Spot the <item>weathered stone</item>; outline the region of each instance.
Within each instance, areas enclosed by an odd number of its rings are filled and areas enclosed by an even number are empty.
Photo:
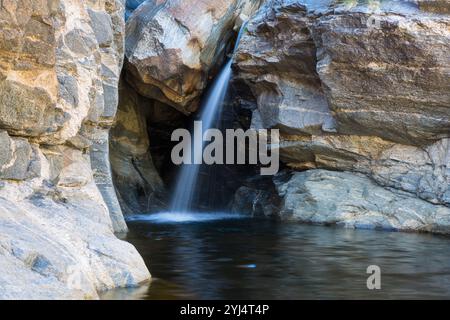
[[[298,2],[290,2],[286,6],[274,7],[266,6],[250,21],[245,35],[242,39],[236,57],[235,68],[237,73],[238,91],[250,89],[256,101],[255,117],[259,118],[262,128],[280,128],[283,132],[291,134],[319,134],[324,131],[332,131],[336,130],[316,69],[316,47],[308,28],[310,23],[309,19],[306,14],[306,8]],[[239,89],[241,82],[246,84]]]
[[[438,205],[434,205],[405,193],[390,191],[379,186],[363,175],[359,175],[346,172],[341,172],[321,170],[312,170],[300,173],[294,173],[288,182],[278,184],[279,195],[283,197],[281,213],[282,218],[299,220],[305,222],[324,224],[337,224],[355,228],[376,228],[388,230],[423,231],[449,234],[450,230],[450,208]]]
[[[36,151],[25,138],[10,138],[8,134],[3,130],[0,134],[0,142],[2,145],[0,152],[2,152],[0,159],[0,179],[13,180],[24,180],[33,178],[39,175],[39,162],[36,158]]]
[[[47,196],[34,195],[31,199],[12,202],[0,196],[0,250],[2,273],[0,277],[0,299],[98,299],[98,292],[115,287],[136,285],[148,279],[149,275],[142,259],[131,245],[117,239],[114,235],[106,206],[99,206],[100,195],[92,183],[83,190],[77,189],[76,195],[64,194],[65,203],[57,203]]]
[[[150,277],[147,268],[135,249],[130,245],[117,239],[112,232],[127,230],[112,182],[108,148],[108,131],[114,120],[118,99],[117,90],[123,59],[124,33],[124,2],[120,0],[85,1],[79,0],[18,0],[1,2],[0,9],[0,251],[0,299],[48,298],[53,299],[98,298],[98,291],[120,286],[134,286]]]
[[[449,205],[448,196],[450,188],[450,151],[448,139],[442,140],[426,148],[422,148],[398,144],[375,137],[348,135],[331,135],[327,136],[283,136],[280,145],[280,156],[283,161],[293,168],[300,169],[321,168],[345,171],[353,171],[363,173],[369,176],[381,185],[406,191],[431,202]]]
[[[236,19],[239,14],[253,11],[259,4],[259,0],[224,0],[211,2],[197,1],[182,2],[169,0],[163,1],[145,1],[131,15],[127,23],[126,37],[127,79],[141,95],[158,100],[174,107],[185,113],[189,113],[197,109],[200,96],[207,83],[208,77],[213,66],[221,63],[227,50],[227,44],[232,37]],[[192,10],[186,10],[185,7],[196,8]]]
[[[450,4],[448,0],[419,0],[418,3],[419,3],[419,7],[423,10],[438,13],[443,13],[450,14]]]
[[[102,195],[105,202],[108,207],[113,224],[114,230],[117,232],[124,232],[128,231],[116,193],[112,178],[111,170],[109,144],[109,130],[90,126],[84,126],[84,135],[88,136],[92,143],[90,150],[90,155],[91,165],[93,169],[93,175],[96,183]]]
[[[147,127],[147,122],[152,108],[148,105],[153,102],[137,95],[126,83],[123,83],[120,90],[120,106],[117,114],[116,123],[110,134],[111,156],[110,156],[115,186],[125,213],[131,213],[148,212],[162,207],[161,198],[164,191],[164,186],[160,177],[153,164],[152,157],[150,153],[150,144]]]
[[[403,144],[414,145],[423,145],[449,136],[450,128],[450,77],[448,71],[448,64],[450,60],[450,17],[445,15],[434,15],[416,11],[403,10],[398,13],[383,12],[365,13],[356,9],[351,12],[343,12],[339,14],[328,14],[314,20],[311,27],[317,50],[317,69],[339,129],[340,133],[351,134],[357,132],[362,135],[374,135]],[[377,25],[373,27],[367,25],[369,19],[376,21]]]
[[[13,143],[11,139],[6,131],[0,131],[0,175],[3,171],[5,167],[6,168],[10,166],[13,158],[13,147],[12,145]]]
[[[309,170],[318,168],[361,173],[379,185],[409,197],[417,197],[429,202],[429,208],[441,208],[432,204],[449,205],[450,181],[450,153],[448,138],[450,133],[449,56],[450,19],[446,14],[434,14],[421,10],[428,6],[427,11],[446,12],[439,1],[433,4],[392,1],[377,2],[303,1],[274,0],[267,2],[251,20],[240,44],[234,65],[234,86],[241,106],[252,111],[251,128],[281,128],[280,159],[293,170]],[[429,213],[427,223],[436,224],[428,231],[447,232],[444,221]],[[389,214],[402,216],[401,208],[392,205]],[[352,179],[341,179],[342,187],[351,188]],[[317,183],[318,190],[321,183],[327,191],[327,178]],[[248,197],[249,205],[255,201],[252,197]],[[356,195],[349,202],[359,201]],[[443,229],[439,230],[438,224],[443,224]]]
[[[445,15],[432,15],[421,11],[412,4],[397,3],[395,7],[387,1],[376,8],[366,5],[337,5],[333,0],[316,6],[323,8],[318,15],[313,4],[308,1],[269,1],[250,22],[247,33],[242,39],[235,66],[238,72],[237,83],[244,83],[252,91],[263,127],[279,127],[287,133],[294,134],[302,133],[319,134],[323,131],[336,131],[341,134],[354,134],[380,137],[403,144],[420,146],[450,136],[450,93],[448,73],[450,27],[450,18]],[[375,26],[368,25],[371,20],[378,22]]]
[[[98,43],[100,47],[108,46],[112,43],[113,39],[113,35],[112,24],[111,16],[107,13],[102,11],[90,10],[89,8],[88,12],[91,19],[91,24],[95,34]]]

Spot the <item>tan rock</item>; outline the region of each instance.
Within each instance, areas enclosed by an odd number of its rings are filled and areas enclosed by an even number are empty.
[[[197,109],[200,96],[206,84],[213,67],[221,64],[228,44],[232,37],[236,19],[242,13],[252,12],[259,4],[259,0],[223,0],[211,2],[207,1],[158,1],[146,1],[136,9],[130,17],[127,23],[126,40],[127,80],[141,95],[158,100],[172,106],[185,113],[189,113]]]

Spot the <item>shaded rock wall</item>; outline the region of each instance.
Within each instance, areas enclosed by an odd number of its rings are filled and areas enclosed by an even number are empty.
[[[123,81],[120,90],[120,107],[117,114],[116,124],[111,131],[111,163],[114,181],[124,213],[128,214],[154,211],[160,209],[163,205],[164,184],[153,164],[153,160],[150,150],[150,145],[149,134],[147,124],[147,119],[151,116],[151,112],[154,107],[153,101],[144,98],[140,96]]]
[[[0,298],[97,298],[97,291],[120,286],[134,285],[149,278],[149,273],[134,247],[117,239],[112,232],[127,230],[112,184],[109,160],[108,131],[115,117],[118,99],[117,87],[123,60],[124,30],[124,2],[118,0],[14,1],[4,0],[0,9],[0,235],[0,263],[3,272],[0,276]]]

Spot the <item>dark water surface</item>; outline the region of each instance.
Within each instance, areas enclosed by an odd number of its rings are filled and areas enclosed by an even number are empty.
[[[295,223],[248,219],[231,219],[211,220],[205,215],[197,221],[191,221],[191,217],[169,220],[162,216],[150,221],[129,221],[130,232],[126,240],[134,244],[144,258],[154,278],[150,284],[136,289],[123,289],[110,291],[104,294],[104,299],[326,299],[343,299],[438,298],[450,298],[450,238],[434,235],[346,229],[340,228],[303,225]],[[377,265],[382,269],[381,290],[368,290],[366,286],[366,270],[369,265]]]

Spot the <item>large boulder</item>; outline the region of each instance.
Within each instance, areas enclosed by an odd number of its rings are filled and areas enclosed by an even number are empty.
[[[323,168],[335,170],[359,172],[367,175],[383,186],[397,189],[409,192],[420,198],[424,199],[433,203],[450,205],[450,139],[443,139],[425,148],[399,144],[372,136],[344,135],[327,135],[317,136],[284,136],[279,144],[281,160],[291,168],[300,169]]]
[[[116,238],[106,206],[99,206],[101,196],[92,180],[82,188],[61,187],[58,192],[47,189],[31,193],[26,190],[4,190],[3,195],[7,192],[16,194],[21,193],[29,198],[21,196],[14,199],[6,199],[0,196],[0,264],[2,271],[0,278],[0,299],[97,299],[100,291],[120,287],[134,286],[147,280],[150,276],[142,259],[132,245]],[[73,174],[69,181],[66,175],[62,183],[71,185],[77,175]],[[6,189],[13,188],[7,185]]]
[[[127,80],[141,95],[158,100],[174,107],[187,114],[191,113],[197,109],[200,96],[207,84],[211,70],[222,62],[225,54],[229,49],[230,41],[235,33],[233,30],[236,25],[242,23],[242,19],[238,19],[239,16],[251,13],[259,4],[259,0],[182,1],[174,0],[153,0],[142,3],[131,15],[127,23],[126,36]]]
[[[251,20],[244,35],[241,40],[234,64],[236,75],[236,86],[239,94],[246,95],[250,92],[256,104],[253,116],[254,127],[269,128],[280,128],[283,133],[294,134],[319,134],[323,132],[332,132],[336,130],[326,97],[322,89],[321,82],[316,71],[316,47],[308,27],[310,23],[306,8],[298,2],[290,2],[284,6],[272,7],[269,3]]]
[[[422,231],[449,234],[450,230],[450,208],[439,205],[434,205],[430,203],[416,198],[407,193],[391,191],[379,186],[368,178],[364,176],[347,172],[342,172],[322,170],[311,170],[300,173],[294,173],[287,182],[277,184],[279,195],[283,197],[280,214],[283,218],[321,224],[336,224],[356,228],[375,228],[387,230]]]
[[[398,143],[418,146],[425,145],[450,136],[450,93],[448,67],[450,59],[450,16],[443,14],[431,14],[423,11],[411,4],[398,3],[395,7],[384,4],[374,8],[367,5],[357,5],[353,7],[342,5],[323,6],[319,14],[305,5],[305,1],[269,1],[251,21],[240,45],[235,64],[237,83],[245,85],[251,92],[256,103],[255,117],[259,119],[264,127],[278,127],[288,134],[301,133],[316,134],[333,131],[343,134],[352,134],[381,137]]]

